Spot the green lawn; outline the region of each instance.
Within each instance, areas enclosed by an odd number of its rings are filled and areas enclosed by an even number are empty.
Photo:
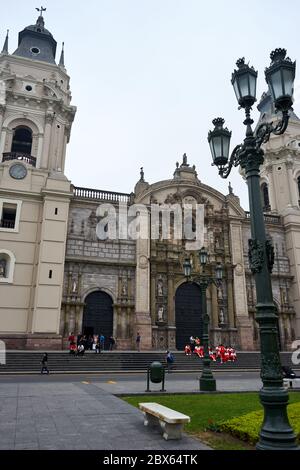
[[[208,430],[217,429],[220,423],[233,418],[241,416],[253,411],[262,410],[259,400],[258,393],[229,393],[227,394],[167,395],[156,395],[130,396],[122,398],[130,404],[137,407],[140,402],[156,402],[183,413],[191,417],[191,422],[185,426],[185,431],[201,436],[201,434]],[[289,403],[295,403],[300,402],[300,392],[294,392],[289,394]],[[228,443],[220,444],[215,443],[210,438],[209,443],[215,448],[229,448]]]

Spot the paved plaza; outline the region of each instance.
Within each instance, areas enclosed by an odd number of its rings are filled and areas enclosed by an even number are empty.
[[[47,383],[48,377],[44,376],[45,382],[25,383],[1,383],[0,392],[0,450],[159,450],[182,450],[186,449],[201,450],[209,448],[197,440],[184,435],[181,441],[165,441],[159,432],[144,427],[142,413],[107,391],[99,384],[76,382],[78,383],[52,382]]]
[[[116,395],[121,394],[145,394],[146,384],[146,374],[101,374],[69,375],[4,376],[0,377],[0,450],[175,450],[204,450],[209,448],[197,440],[186,435],[179,441],[165,441],[159,431],[145,428],[141,411],[129,405]],[[218,392],[233,392],[258,391],[262,385],[258,372],[238,372],[228,371],[215,374]],[[199,393],[199,372],[166,374],[166,393]],[[156,393],[160,393],[161,384],[150,384],[151,390]],[[151,402],[151,393],[146,399]],[[145,401],[144,397],[140,400]]]

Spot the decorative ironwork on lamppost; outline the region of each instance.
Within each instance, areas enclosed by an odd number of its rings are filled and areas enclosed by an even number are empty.
[[[219,175],[223,178],[227,178],[233,167],[241,166],[245,173],[248,186],[251,220],[251,238],[249,242],[249,261],[251,270],[255,278],[257,295],[256,320],[259,325],[261,348],[261,375],[263,386],[260,392],[260,399],[264,409],[264,419],[257,448],[269,450],[280,449],[297,449],[296,437],[289,423],[287,414],[288,392],[284,389],[278,341],[278,313],[273,300],[271,280],[271,275],[274,259],[274,250],[270,242],[266,240],[263,210],[260,194],[260,166],[264,161],[264,152],[260,147],[270,139],[271,134],[280,135],[286,131],[293,100],[293,86],[295,75],[295,62],[286,56],[286,49],[276,49],[271,54],[271,65],[265,71],[265,75],[276,111],[281,117],[275,122],[265,122],[258,125],[254,133],[251,126],[254,122],[251,118],[251,108],[256,100],[256,84],[257,72],[246,64],[244,58],[237,61],[237,67],[232,76],[232,83],[240,107],[245,109],[245,116],[246,136],[243,143],[235,147],[229,159],[229,146],[231,133],[228,129],[223,127],[225,121],[220,117],[213,121],[215,128],[208,135],[214,165],[219,168]]]
[[[209,285],[213,283],[219,288],[222,282],[223,272],[222,264],[218,263],[215,268],[215,277],[211,276],[207,273],[206,268],[208,258],[208,254],[204,246],[199,252],[199,257],[201,268],[201,273],[195,275],[191,273],[192,270],[190,260],[186,259],[183,264],[184,274],[188,282],[195,282],[200,286],[201,292],[201,307],[203,319],[203,332],[202,339],[204,351],[203,366],[202,374],[200,378],[200,391],[216,391],[216,381],[212,373],[210,366],[211,359],[209,353],[209,316],[207,312],[206,290]]]

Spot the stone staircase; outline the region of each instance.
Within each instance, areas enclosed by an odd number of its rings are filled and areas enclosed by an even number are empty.
[[[52,373],[93,373],[146,371],[148,366],[154,361],[160,361],[166,366],[165,359],[166,355],[165,351],[157,352],[120,352],[118,351],[97,353],[87,351],[83,357],[75,357],[70,355],[68,351],[48,352],[48,367]],[[6,365],[0,365],[0,374],[35,374],[39,372],[41,367],[40,361],[44,352],[28,351],[8,351],[6,355]],[[212,369],[217,371],[228,370],[260,370],[260,352],[238,352],[238,358],[236,362],[229,362],[225,364],[221,364],[217,362],[211,363]],[[175,362],[173,368],[174,371],[192,371],[201,370],[202,366],[202,360],[197,355],[185,356],[183,352],[174,352]],[[291,352],[283,352],[281,355],[282,365],[288,365],[295,369],[291,362]]]

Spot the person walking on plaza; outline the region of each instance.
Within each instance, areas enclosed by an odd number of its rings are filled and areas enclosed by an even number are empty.
[[[42,364],[41,373],[42,374],[47,373],[49,376],[48,361],[48,354],[46,353],[44,353],[41,363]]]
[[[167,354],[166,359],[167,363],[168,373],[171,373],[172,365],[174,362],[174,358],[173,354],[169,351],[167,351]]]
[[[141,337],[139,332],[137,332],[136,341],[136,347],[138,352],[140,352],[140,347]]]

